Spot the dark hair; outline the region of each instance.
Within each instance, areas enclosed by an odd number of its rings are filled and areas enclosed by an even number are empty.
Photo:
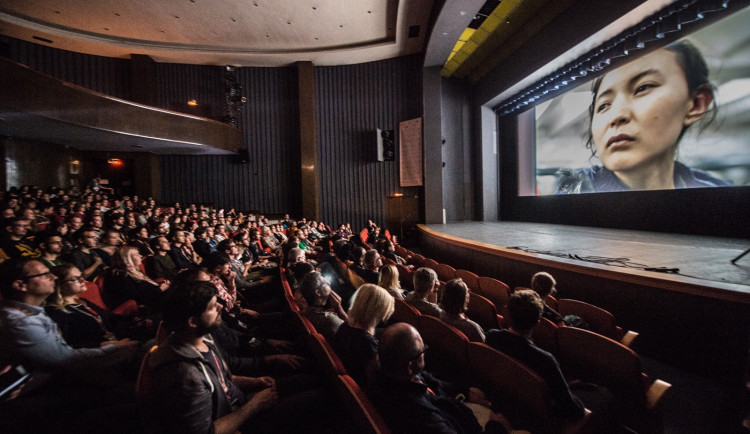
[[[300,292],[305,299],[309,304],[313,303],[315,299],[315,291],[319,288],[325,285],[326,281],[320,272],[308,272],[304,277],[300,285]]]
[[[456,315],[464,312],[464,307],[467,294],[469,290],[465,282],[462,279],[459,278],[453,279],[447,282],[442,296],[441,305],[446,312],[450,314]]]
[[[217,244],[217,251],[220,252],[225,252],[229,250],[230,250],[230,244],[232,244],[236,242],[231,238],[226,238]]]
[[[5,299],[16,299],[17,297],[16,291],[12,287],[12,283],[23,278],[24,274],[23,270],[27,263],[35,259],[11,259],[0,264],[0,292]]]
[[[210,300],[217,295],[217,289],[212,283],[203,281],[194,281],[173,287],[166,293],[163,308],[163,317],[166,324],[170,329],[177,331],[182,331],[187,327],[188,319],[193,317],[197,317],[204,313]]]
[[[698,48],[691,42],[687,40],[677,41],[662,48],[672,52],[676,54],[678,64],[684,73],[686,80],[689,94],[692,95],[699,91],[707,91],[711,93],[713,102],[715,99],[715,87],[709,82],[709,69],[704,57]],[[591,151],[592,157],[596,157],[596,147],[593,141],[593,136],[591,130],[591,126],[595,112],[596,102],[601,83],[606,74],[602,74],[592,83],[592,101],[589,107],[589,127],[587,135],[586,148]],[[714,103],[713,107],[709,107],[707,111],[710,113],[709,117],[703,121],[702,131],[715,120],[717,110]],[[676,142],[679,143],[689,126],[685,126],[682,130]]]
[[[507,309],[509,314],[511,326],[517,331],[524,332],[533,329],[540,320],[544,305],[540,297],[535,291],[528,289],[514,291],[508,302]]]
[[[216,267],[226,265],[224,264],[230,263],[230,258],[226,253],[215,251],[208,255],[205,259],[202,264],[208,269],[210,274]]]

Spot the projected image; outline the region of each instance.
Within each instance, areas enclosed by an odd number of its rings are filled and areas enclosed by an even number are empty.
[[[536,190],[540,195],[737,186],[750,185],[750,27],[746,25],[750,17],[749,8],[671,44],[638,58],[535,108],[536,130]]]

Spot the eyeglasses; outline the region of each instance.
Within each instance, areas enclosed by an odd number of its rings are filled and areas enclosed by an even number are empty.
[[[48,271],[47,272],[31,275],[22,277],[22,280],[28,280],[37,277],[54,277],[52,273],[53,272]]]
[[[70,282],[70,283],[74,282],[78,282],[85,281],[85,278],[81,275],[77,276],[76,276],[63,280],[66,282]]]

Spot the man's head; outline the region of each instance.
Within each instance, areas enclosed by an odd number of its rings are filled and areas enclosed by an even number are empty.
[[[23,302],[30,304],[39,306],[50,294],[54,293],[55,285],[55,277],[45,265],[41,261],[30,259],[32,260],[10,260],[3,262],[0,274],[0,290],[4,298]]]
[[[427,348],[424,343],[418,331],[412,326],[406,323],[397,323],[388,327],[382,334],[379,341],[379,349],[378,349],[380,365],[382,370],[390,375],[403,378],[410,378],[418,374],[423,370],[425,365],[424,358],[424,354]]]
[[[171,246],[168,240],[165,236],[159,236],[151,239],[150,244],[152,248],[155,252],[158,252],[163,254],[171,250]]]
[[[324,278],[320,272],[310,272],[304,276],[300,285],[300,292],[309,305],[325,305],[331,292],[331,288],[329,282]]]
[[[76,233],[76,238],[78,245],[88,249],[95,248],[98,246],[99,237],[95,229],[91,227],[85,227]]]
[[[123,244],[123,240],[122,233],[115,229],[109,229],[104,232],[101,238],[101,244],[104,246],[118,247]]]
[[[6,229],[9,235],[12,239],[19,240],[26,236],[30,228],[30,221],[23,217],[16,217],[8,221]]]
[[[237,243],[231,238],[227,238],[218,243],[217,251],[224,253],[230,257],[230,258],[234,258],[239,255],[239,249]]]
[[[518,289],[512,294],[507,304],[507,308],[512,329],[523,334],[531,332],[540,320],[544,305],[541,298],[535,291],[526,289]]]
[[[541,298],[543,299],[549,295],[556,295],[556,282],[552,275],[546,272],[539,272],[534,274],[531,280],[531,288],[538,293]]]
[[[62,253],[63,247],[63,243],[62,238],[59,233],[53,232],[46,232],[36,236],[40,250],[45,253],[54,254],[58,254]]]
[[[166,293],[163,309],[164,320],[168,327],[178,333],[187,333],[193,336],[203,336],[221,325],[221,314],[222,306],[217,300],[217,288],[209,282],[201,281],[190,281],[172,288]]]
[[[222,252],[217,251],[212,253],[203,261],[202,265],[205,266],[208,272],[214,275],[219,276],[227,275],[231,270],[230,263],[230,259],[227,254]]]
[[[435,271],[429,268],[423,267],[415,271],[413,278],[414,292],[424,296],[432,292],[437,291],[439,283],[438,277]]]
[[[383,264],[382,259],[380,255],[376,249],[372,249],[365,252],[364,263],[365,267],[369,270],[378,271]]]

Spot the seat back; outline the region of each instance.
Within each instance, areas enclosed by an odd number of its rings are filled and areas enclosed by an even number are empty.
[[[539,323],[533,332],[532,339],[535,345],[540,348],[551,353],[557,357],[559,353],[559,349],[557,336],[558,326],[545,318],[541,318]]]
[[[365,227],[359,234],[359,236],[360,240],[365,248],[367,249],[371,248],[367,242],[369,237],[369,231]]]
[[[481,326],[484,330],[499,329],[500,325],[494,304],[487,299],[476,293],[470,293],[470,299],[466,315]]]
[[[326,375],[333,377],[347,373],[341,361],[338,356],[327,341],[324,336],[319,333],[312,333],[306,336],[306,339],[311,350],[315,358],[322,366]]]
[[[588,324],[591,331],[617,341],[620,339],[614,317],[610,312],[591,304],[576,300],[570,299],[558,299],[559,313],[564,316],[569,315],[576,315],[583,319]]]
[[[501,412],[512,420],[515,428],[528,430],[535,433],[550,433],[555,432],[556,419],[553,412],[551,399],[548,392],[546,384],[543,379],[523,364],[483,343],[470,342],[467,346],[467,350],[470,368],[475,378],[476,384],[481,384],[484,391],[489,393],[489,399],[500,406]]]
[[[452,266],[445,264],[440,263],[436,263],[435,268],[433,268],[436,272],[438,276],[439,280],[446,282],[455,278],[456,276],[456,270]]]
[[[399,274],[399,281],[402,288],[412,291],[413,289],[413,272],[406,267],[402,265],[396,264]]]
[[[482,276],[478,278],[479,289],[477,292],[484,297],[490,300],[495,306],[498,311],[501,311],[504,306],[506,306],[510,296],[510,289],[508,285],[496,279],[488,277]]]
[[[438,267],[438,263],[434,260],[430,258],[425,258],[421,266],[424,267],[429,268],[436,271]]]
[[[165,342],[167,339],[173,332],[169,327],[167,327],[164,321],[160,321],[158,325],[155,338],[155,342],[157,346]]]
[[[424,342],[429,348],[425,355],[425,363],[428,371],[436,374],[439,378],[452,381],[470,380],[464,377],[470,372],[467,349],[469,341],[467,337],[457,329],[443,322],[439,319],[428,315],[420,315],[418,329]]]
[[[142,403],[148,403],[152,400],[153,386],[153,371],[149,365],[150,359],[155,351],[158,347],[154,344],[144,356],[141,362],[135,386],[135,394],[138,401]]]
[[[338,375],[336,383],[337,393],[348,413],[352,418],[353,429],[358,433],[377,434],[389,434],[390,430],[380,415],[361,389],[353,379],[347,375]]]
[[[419,254],[416,254],[412,256],[411,262],[414,266],[418,268],[424,266],[424,262],[426,259],[423,255]]]
[[[417,328],[419,327],[419,321],[421,314],[418,310],[400,299],[394,299],[394,311],[389,320],[390,325],[400,322],[408,323]]]
[[[96,283],[85,281],[86,291],[82,292],[78,296],[106,310],[110,310],[109,309],[104,302],[101,296],[100,289]]]
[[[461,278],[472,291],[477,292],[479,291],[479,276],[472,272],[465,270],[461,269],[457,269],[455,272],[455,278]]]
[[[646,426],[657,427],[661,424],[661,406],[651,405],[647,393],[650,383],[647,376],[643,373],[638,355],[632,350],[616,341],[590,331],[571,327],[558,328],[559,360],[566,373],[587,382],[594,383],[607,388],[615,396],[621,423],[640,431]]]

